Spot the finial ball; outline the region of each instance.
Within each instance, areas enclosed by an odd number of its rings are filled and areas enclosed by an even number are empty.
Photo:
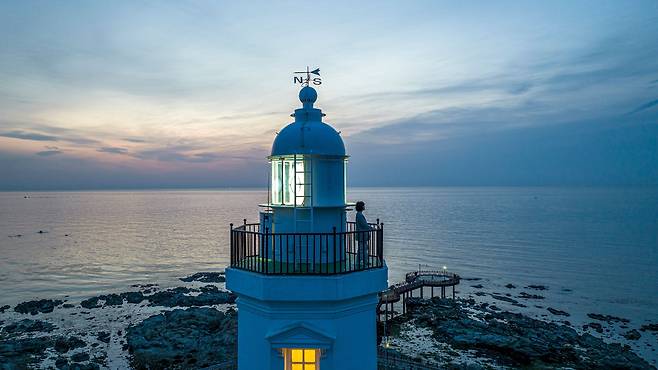
[[[307,103],[314,104],[317,99],[317,93],[315,89],[309,86],[306,86],[301,89],[299,96],[300,101],[304,104],[309,104]]]

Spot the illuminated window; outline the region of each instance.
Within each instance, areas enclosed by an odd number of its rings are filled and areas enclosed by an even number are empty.
[[[306,191],[308,185],[306,180],[309,176],[305,170],[305,161],[302,155],[290,158],[280,158],[272,159],[272,182],[271,186],[272,196],[272,203],[282,205],[292,205],[303,206],[308,204],[307,200],[309,192]]]
[[[319,349],[285,349],[285,370],[319,370]]]

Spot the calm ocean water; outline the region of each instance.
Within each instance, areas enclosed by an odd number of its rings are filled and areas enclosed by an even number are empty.
[[[505,291],[504,284],[512,283],[520,287],[530,284],[543,284],[550,288],[543,293],[551,306],[569,311],[577,318],[590,311],[625,316],[638,323],[658,318],[658,188],[358,188],[349,190],[349,199],[366,201],[366,214],[372,222],[379,217],[385,224],[385,256],[390,269],[390,283],[401,280],[405,272],[417,269],[419,264],[435,267],[446,266],[464,277],[477,278],[490,292]],[[24,193],[0,192],[0,304],[13,304],[30,299],[70,296],[71,301],[105,292],[130,290],[130,284],[159,282],[163,285],[176,284],[177,278],[196,271],[222,270],[228,262],[228,231],[230,222],[239,223],[244,217],[257,221],[257,204],[266,200],[265,190],[197,191],[54,192],[31,193],[27,200]],[[472,293],[471,282],[466,280],[459,289],[463,295]]]

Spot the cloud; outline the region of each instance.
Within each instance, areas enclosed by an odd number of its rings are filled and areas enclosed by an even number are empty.
[[[60,150],[55,149],[57,150],[48,150],[37,152],[36,155],[43,157],[47,157],[55,155],[61,154],[64,152]]]
[[[122,140],[129,142],[136,143],[146,143],[147,141],[147,140],[136,138],[123,138]]]
[[[127,154],[127,149],[118,147],[102,147],[97,150],[98,152],[116,154]]]
[[[634,114],[642,111],[647,110],[653,107],[658,105],[658,99],[651,101],[646,103],[642,105],[630,112],[628,113],[630,114]]]
[[[54,136],[37,133],[21,131],[19,129],[14,131],[0,133],[0,136],[11,138],[24,140],[41,141],[56,141],[59,139]]]

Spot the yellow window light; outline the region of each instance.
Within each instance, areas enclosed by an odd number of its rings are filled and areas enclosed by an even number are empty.
[[[316,350],[312,349],[305,349],[304,352],[304,362],[309,363],[315,363],[316,361]],[[304,370],[308,370],[308,367],[307,369]],[[313,369],[315,369],[314,366]]]
[[[304,361],[303,358],[303,350],[299,349],[292,349],[291,353],[293,354],[291,356],[292,362],[300,362],[300,363]],[[301,366],[299,369],[302,370]]]

